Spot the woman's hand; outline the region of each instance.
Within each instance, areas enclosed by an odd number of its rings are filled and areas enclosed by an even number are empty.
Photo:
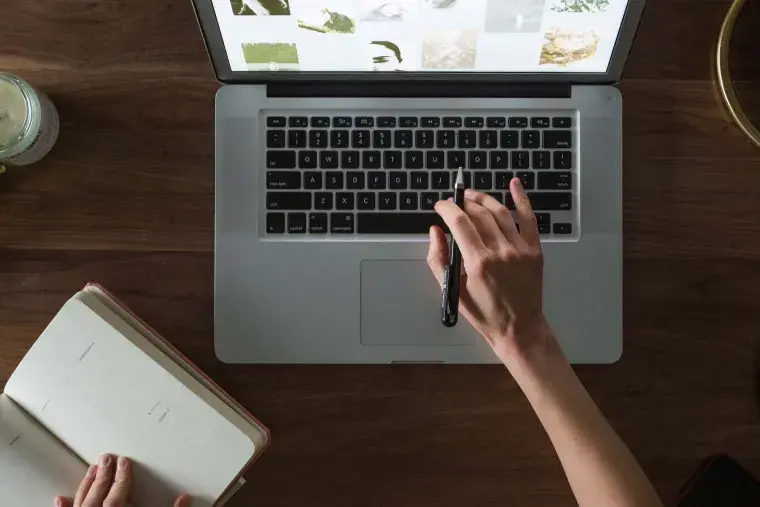
[[[100,457],[99,465],[91,465],[79,486],[73,500],[63,497],[55,497],[55,507],[122,507],[126,506],[130,491],[132,477],[130,461],[125,457],[119,457],[105,454]],[[181,495],[175,502],[173,507],[189,507],[189,496]]]
[[[534,344],[555,340],[542,312],[542,287],[543,259],[536,219],[518,178],[510,181],[510,190],[515,202],[519,232],[509,210],[491,196],[467,189],[464,211],[450,201],[439,201],[434,208],[449,228],[461,251],[464,269],[460,295],[460,312],[484,336],[502,362],[517,354],[525,354]],[[430,244],[428,263],[438,282],[442,284],[444,268],[449,260],[449,250],[444,233],[439,227],[432,227],[430,233]]]

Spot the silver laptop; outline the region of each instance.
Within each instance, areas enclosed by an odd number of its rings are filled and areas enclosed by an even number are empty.
[[[644,0],[193,0],[216,75],[223,84],[216,97],[215,144],[215,351],[222,361],[233,363],[387,363],[400,362],[491,363],[498,359],[465,320],[452,330],[441,325],[440,290],[425,262],[430,224],[440,223],[433,211],[434,202],[451,194],[452,175],[460,166],[466,169],[468,184],[513,207],[506,183],[514,176],[521,178],[537,214],[545,258],[544,309],[569,359],[577,363],[610,363],[622,353],[622,98],[614,84],[620,79],[644,6]]]

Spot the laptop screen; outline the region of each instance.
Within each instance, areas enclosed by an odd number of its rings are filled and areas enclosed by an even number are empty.
[[[627,6],[628,0],[212,0],[231,71],[391,72],[395,71],[418,72],[557,73],[606,73]]]

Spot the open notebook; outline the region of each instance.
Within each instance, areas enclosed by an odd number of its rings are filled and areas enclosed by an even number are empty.
[[[69,300],[41,335],[10,378],[0,399],[0,504],[26,507],[49,506],[56,495],[72,496],[89,465],[104,452],[130,457],[133,463],[134,484],[130,501],[135,507],[170,507],[178,493],[189,493],[193,498],[192,507],[222,506],[243,483],[242,475],[268,443],[269,431],[168,344],[97,285],[89,285]]]

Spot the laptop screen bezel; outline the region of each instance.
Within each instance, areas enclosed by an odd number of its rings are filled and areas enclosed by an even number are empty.
[[[196,15],[217,80],[225,84],[265,84],[277,82],[330,81],[366,81],[381,82],[386,81],[403,82],[407,81],[486,82],[542,82],[585,83],[615,83],[620,80],[644,10],[646,0],[629,0],[606,72],[600,73],[573,73],[553,72],[527,73],[435,72],[330,72],[308,71],[284,72],[232,71],[222,37],[212,0],[192,0]]]

